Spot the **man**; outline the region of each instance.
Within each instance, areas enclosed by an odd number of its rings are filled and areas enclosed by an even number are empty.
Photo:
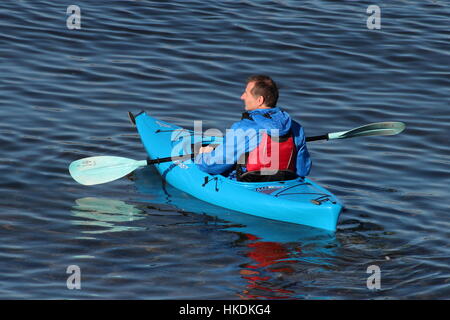
[[[276,106],[278,98],[278,89],[276,84],[270,77],[263,75],[255,75],[248,78],[245,90],[241,97],[244,102],[246,112],[243,113],[242,119],[232,125],[231,130],[227,130],[223,143],[215,148],[208,146],[200,148],[199,153],[194,160],[202,171],[212,174],[221,174],[240,181],[254,182],[287,180],[308,175],[311,168],[311,159],[305,143],[304,129],[284,111]]]

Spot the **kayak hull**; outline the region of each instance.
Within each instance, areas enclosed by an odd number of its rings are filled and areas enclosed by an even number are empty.
[[[264,218],[314,227],[331,231],[335,231],[339,216],[344,207],[338,198],[324,188],[307,178],[298,178],[294,180],[258,183],[240,182],[229,179],[221,175],[211,175],[201,171],[193,161],[189,159],[156,164],[155,167],[168,184],[201,200],[232,210]],[[154,118],[142,112],[135,116],[135,123],[145,149],[150,159],[155,159],[180,155],[185,145],[186,153],[190,153],[190,145],[195,142],[214,142],[215,137],[202,137],[201,134],[195,135],[190,131],[169,123]]]

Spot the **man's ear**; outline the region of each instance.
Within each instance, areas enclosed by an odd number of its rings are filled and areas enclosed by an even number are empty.
[[[265,100],[263,96],[262,95],[258,97],[257,101],[260,106],[261,106],[265,103],[264,99]]]

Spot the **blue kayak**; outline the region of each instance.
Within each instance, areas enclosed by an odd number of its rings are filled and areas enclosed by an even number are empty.
[[[241,182],[235,181],[221,175],[211,175],[201,171],[191,159],[159,163],[154,165],[165,181],[174,187],[206,202],[232,210],[268,219],[309,226],[335,232],[339,216],[344,206],[337,197],[327,190],[309,179],[300,177],[292,180],[271,182]],[[153,118],[144,112],[135,115],[135,123],[145,149],[150,159],[164,158],[172,155],[174,149],[181,149],[179,145],[184,135],[193,138],[192,142],[213,143],[220,143],[220,138],[195,135],[190,131],[164,121]]]

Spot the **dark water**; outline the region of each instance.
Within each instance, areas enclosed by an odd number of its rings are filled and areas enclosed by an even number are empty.
[[[449,18],[450,6],[446,1],[395,1],[381,6],[381,30],[369,30],[366,25],[368,1],[144,1],[76,1],[81,10],[81,30],[69,30],[66,25],[68,1],[2,1],[0,5],[0,106],[0,154],[0,298],[53,299],[103,298],[140,299],[255,299],[448,299],[450,295],[449,200],[450,170],[449,126],[450,118]],[[309,148],[315,163],[310,177],[339,196],[346,203],[335,236],[300,226],[277,223],[230,212],[211,206],[201,211],[199,201],[163,184],[154,168],[142,168],[126,179],[91,187],[79,185],[68,175],[67,166],[76,159],[97,155],[112,155],[144,160],[146,156],[137,134],[127,119],[127,112],[144,110],[157,117],[191,128],[194,120],[204,120],[204,127],[224,130],[239,118],[242,107],[240,98],[247,75],[266,72],[279,82],[282,94],[278,104],[304,125],[307,136],[345,130],[376,121],[404,121],[408,127],[398,136],[310,143]],[[81,270],[81,290],[69,290],[66,285],[68,265],[78,265]],[[381,290],[369,290],[366,285],[368,266],[377,264],[381,271]]]

